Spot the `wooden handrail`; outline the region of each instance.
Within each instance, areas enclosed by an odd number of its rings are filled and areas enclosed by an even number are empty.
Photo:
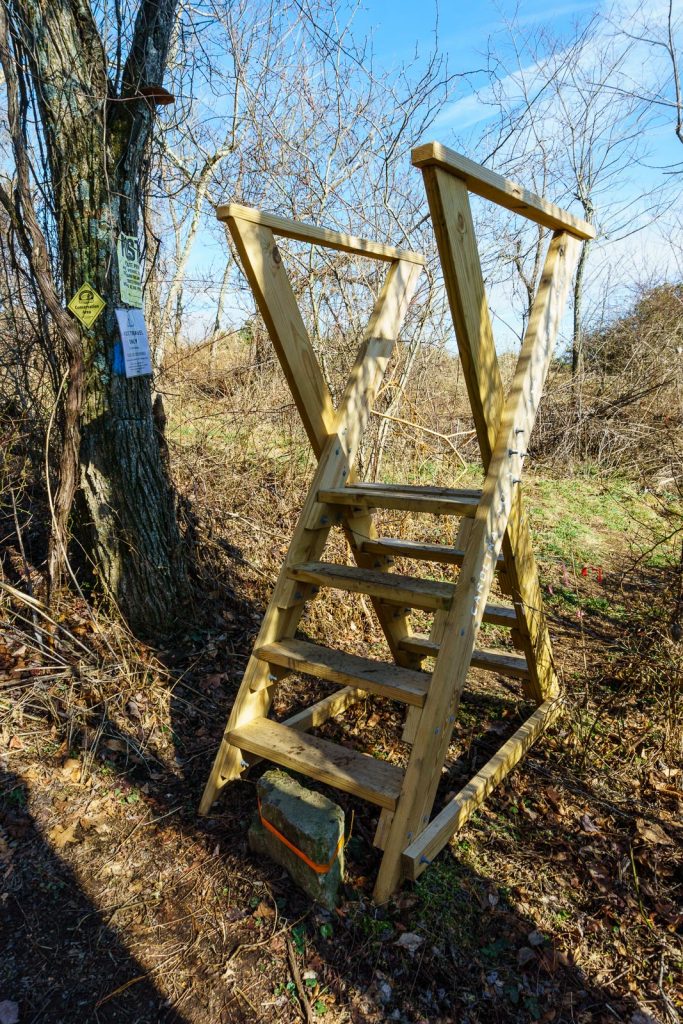
[[[417,167],[436,166],[453,174],[464,181],[470,191],[544,226],[554,230],[565,230],[581,240],[588,240],[596,237],[596,230],[592,225],[529,191],[515,183],[436,142],[420,145],[411,152],[412,164]]]
[[[425,257],[420,254],[396,248],[380,243],[363,239],[340,232],[281,217],[237,204],[229,204],[217,206],[216,216],[221,221],[232,219],[246,221],[270,228],[276,235],[389,262],[400,260],[421,265],[425,264]]]

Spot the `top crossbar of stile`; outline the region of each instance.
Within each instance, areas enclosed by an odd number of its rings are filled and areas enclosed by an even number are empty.
[[[518,484],[523,466],[513,442],[519,432],[531,433],[579,243],[595,236],[592,225],[435,142],[414,149],[412,162],[422,169],[486,477],[482,493],[354,483],[353,461],[424,259],[422,255],[234,204],[220,206],[216,214],[230,230],[319,463],[236,700],[200,808],[206,814],[220,788],[248,765],[244,758],[265,757],[383,806],[376,843],[385,849],[374,895],[382,903],[405,876],[415,879],[556,714],[558,690],[538,577]],[[279,236],[386,262],[390,267],[339,409],[335,411],[274,241]],[[509,659],[508,674],[521,677],[526,694],[538,708],[466,787],[430,821],[430,814],[452,731],[455,713],[470,664],[503,666],[504,662],[474,647],[480,620],[516,623],[516,645],[525,656]],[[554,231],[508,400],[503,393],[467,193],[471,191]],[[463,565],[455,587],[388,573],[397,544],[376,536],[372,507],[407,508],[412,500],[422,511],[470,516],[471,529],[462,533],[463,550],[443,557],[444,564]],[[294,639],[304,603],[321,584],[369,593],[396,664],[382,664]],[[305,734],[368,693],[391,695],[409,707],[405,737],[413,746],[405,776],[396,767]],[[338,684],[351,683],[279,726],[267,718],[274,690],[283,672],[298,670]],[[331,527],[331,508],[345,531],[357,569],[318,562]],[[399,592],[401,604],[437,608],[432,639],[412,635],[406,610],[394,604]],[[513,598],[513,608],[498,610],[486,603],[494,572],[502,572]],[[433,675],[416,671],[424,656],[436,656]],[[425,545],[424,557],[439,562],[438,545]],[[403,545],[412,557],[421,555],[419,546]]]

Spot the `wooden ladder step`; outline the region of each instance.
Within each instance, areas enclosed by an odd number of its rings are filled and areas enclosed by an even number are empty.
[[[300,563],[289,568],[288,575],[295,580],[357,593],[366,594],[391,603],[430,610],[445,609],[449,607],[454,591],[454,585],[414,577],[325,562]]]
[[[259,647],[254,652],[256,657],[269,663],[312,675],[327,681],[353,686],[362,690],[419,707],[423,706],[431,678],[430,673],[404,668],[393,663],[383,662],[350,654],[301,640],[286,639]]]
[[[291,578],[306,583],[334,588],[356,593],[363,593],[390,603],[428,610],[447,609],[450,605],[455,589],[453,584],[344,565],[321,562],[311,562],[290,566],[287,573]],[[516,613],[512,607],[487,604],[483,621],[509,628],[516,626]]]
[[[443,545],[414,541],[407,541],[394,538],[380,537],[380,538],[364,541],[361,550],[366,553],[379,555],[385,557],[400,557],[426,561],[432,561],[443,564],[461,565],[464,557],[464,551],[460,549]],[[504,557],[500,554],[497,560],[499,572],[504,570]]]
[[[229,742],[240,749],[257,755],[275,763],[391,810],[395,808],[401,789],[403,770],[389,763],[327,741],[265,718],[258,718],[229,732]]]
[[[400,486],[386,485],[382,486],[358,484],[356,485],[319,491],[317,497],[319,502],[334,505],[356,507],[366,510],[373,508],[382,508],[454,516],[473,516],[476,512],[481,492],[431,488],[427,489],[415,488],[410,490]]]
[[[492,671],[505,676],[521,678],[529,678],[529,671],[526,658],[522,655],[500,650],[483,648],[476,648],[471,659],[471,667]],[[412,634],[399,642],[400,650],[426,657],[436,657],[440,648],[439,643],[422,634]]]

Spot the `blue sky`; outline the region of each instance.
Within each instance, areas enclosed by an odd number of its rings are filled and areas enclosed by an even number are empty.
[[[680,204],[671,185],[681,180],[683,149],[674,134],[672,111],[657,107],[643,143],[648,157],[613,180],[610,197],[601,197],[601,203],[613,202],[626,211],[612,239],[608,238],[609,218],[602,225],[604,231],[593,260],[595,306],[601,301],[607,279],[615,283],[610,292],[615,306],[627,301],[635,283],[657,272],[664,277],[682,273],[680,254],[661,242],[680,216]],[[607,47],[609,36],[619,29],[638,34],[639,17],[664,25],[669,0],[538,0],[481,0],[477,3],[451,2],[438,3],[437,44],[447,54],[450,72],[470,71],[484,65],[490,44],[504,57],[512,52],[508,24],[511,19],[525,32],[545,33],[559,39],[569,39],[598,12],[606,19],[591,33],[595,54]],[[437,3],[427,0],[420,4],[405,0],[388,3],[378,0],[366,0],[357,15],[356,28],[372,33],[377,61],[388,68],[414,57],[416,45],[422,54],[433,44],[437,25]],[[475,91],[486,86],[485,76],[474,75],[458,83],[454,97],[439,114],[427,135],[470,154],[490,115]],[[668,66],[662,50],[636,43],[624,69],[625,86],[646,91]],[[638,198],[650,188],[658,190],[669,187],[672,207],[656,224],[647,224],[649,201]],[[682,49],[683,0],[674,0],[674,16],[679,32],[679,53]],[[633,225],[623,225],[628,218],[645,225],[636,235],[627,234]],[[664,174],[662,168],[678,167],[678,175]],[[507,90],[514,96],[517,84],[510,79]],[[506,307],[507,299],[499,290],[498,300]],[[499,322],[499,337],[506,332]]]
[[[471,72],[484,65],[490,40],[501,55],[506,56],[513,50],[505,23],[513,18],[523,31],[546,31],[554,37],[570,37],[578,24],[585,23],[601,6],[601,0],[550,0],[503,0],[468,3],[443,0],[438,5],[432,0],[391,0],[364,0],[354,16],[353,26],[356,37],[372,36],[375,68],[389,71],[416,59],[419,66],[437,40],[440,51],[446,55],[451,73]],[[633,283],[646,277],[653,266],[667,273],[670,253],[662,248],[662,224],[644,228],[638,235],[599,244],[594,262],[595,281],[619,281],[624,295]],[[475,156],[475,142],[485,126],[489,113],[474,91],[485,86],[485,77],[477,75],[457,83],[456,91],[426,135],[428,139],[435,139]],[[651,128],[647,142],[649,150],[647,166],[639,166],[615,184],[620,199],[629,211],[632,196],[634,220],[637,214],[635,197],[649,185],[665,179],[660,168],[682,162],[683,148],[675,138],[668,114]],[[635,86],[646,88],[657,71],[657,53],[651,47],[635,47],[627,72]],[[633,14],[641,0],[610,0],[610,14],[620,29],[634,27]],[[204,264],[210,250],[217,256],[218,239],[193,255],[191,264]],[[643,0],[648,15],[665,11],[668,0]],[[597,52],[604,43],[598,31],[594,43]],[[675,0],[674,9],[683,14],[683,0]],[[498,294],[499,305],[505,309],[508,300]],[[193,311],[201,321],[201,311],[195,303]],[[562,201],[559,195],[547,195],[550,200]],[[511,79],[509,89],[514,94],[515,82]],[[602,14],[607,14],[607,5],[602,3]],[[614,288],[614,301],[621,301]]]
[[[518,4],[506,0],[494,3],[490,0],[468,3],[456,0],[438,4],[438,38],[441,48],[448,52],[452,71],[475,68],[477,53],[485,53],[488,37],[504,28],[504,20],[518,10],[518,22],[525,26],[545,24],[560,30],[568,29],[575,20],[590,13],[597,5],[591,0],[580,0],[550,4],[541,0],[523,0]],[[386,67],[412,57],[416,46],[426,50],[433,41],[437,17],[437,4],[432,0],[416,3],[409,0],[365,0],[356,15],[355,24],[360,32],[373,33],[376,55]]]

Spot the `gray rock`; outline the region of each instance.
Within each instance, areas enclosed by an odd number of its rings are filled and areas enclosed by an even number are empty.
[[[257,782],[257,791],[261,804],[262,816],[312,861],[319,865],[327,865],[333,857],[340,839],[344,834],[344,812],[339,806],[320,794],[305,788],[285,772],[275,769],[265,773]],[[257,814],[248,834],[249,846],[255,854],[267,856],[286,869],[293,881],[311,898],[329,909],[333,909],[338,901],[338,891],[343,875],[343,847],[328,873],[317,873],[279,839],[262,825]]]

